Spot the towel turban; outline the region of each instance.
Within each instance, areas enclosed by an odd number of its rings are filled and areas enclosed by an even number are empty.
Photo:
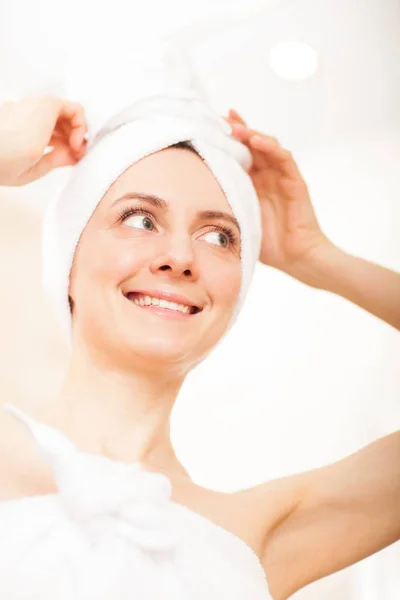
[[[151,64],[139,63],[128,73],[132,84],[128,97],[124,94],[119,107],[102,122],[93,118],[83,103],[88,124],[88,146],[86,155],[71,170],[71,176],[63,192],[50,200],[45,212],[42,234],[42,259],[44,288],[58,317],[67,342],[72,345],[72,322],[68,297],[69,278],[75,252],[80,237],[98,204],[114,181],[130,166],[146,156],[179,142],[189,141],[218,181],[241,228],[241,286],[238,300],[225,334],[229,331],[243,304],[260,251],[261,235],[260,207],[256,191],[248,174],[253,159],[248,148],[232,136],[228,124],[213,110],[200,86],[193,67],[181,51],[171,47],[163,50]]]

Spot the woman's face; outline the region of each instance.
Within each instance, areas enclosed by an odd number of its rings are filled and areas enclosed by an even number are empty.
[[[187,149],[168,148],[145,157],[130,167],[113,183],[95,210],[79,241],[71,273],[69,294],[73,301],[73,328],[86,343],[97,349],[105,348],[126,358],[138,356],[151,360],[155,368],[157,362],[177,366],[184,371],[203,358],[222,336],[229,322],[237,301],[241,282],[240,233],[231,209],[219,184],[201,158]],[[159,298],[163,293],[181,296],[175,302],[197,308],[195,313],[185,313],[167,308],[141,306],[146,297]],[[152,200],[149,196],[158,196],[159,201]]]

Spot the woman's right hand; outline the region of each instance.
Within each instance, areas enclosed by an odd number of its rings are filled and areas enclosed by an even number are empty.
[[[6,102],[0,106],[0,186],[22,186],[32,182],[58,167],[74,165],[85,155],[87,142],[84,137],[87,129],[83,108],[80,104],[52,95],[29,96],[15,102]],[[49,153],[43,154],[48,146],[53,148]]]

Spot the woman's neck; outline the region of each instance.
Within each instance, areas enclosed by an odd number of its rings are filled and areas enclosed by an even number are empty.
[[[170,438],[170,418],[173,407],[184,378],[162,378],[150,371],[145,372],[132,369],[127,373],[113,367],[100,369],[91,362],[72,360],[59,393],[46,408],[43,418],[45,422],[62,430],[77,446],[81,451],[104,455],[114,460],[126,462],[139,462],[149,470],[178,474],[189,477],[187,472],[177,459]]]

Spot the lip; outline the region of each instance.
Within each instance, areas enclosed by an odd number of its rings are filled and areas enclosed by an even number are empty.
[[[132,293],[136,294],[145,295],[157,298],[191,307],[195,306],[199,312],[203,310],[203,306],[201,304],[194,302],[188,298],[184,296],[177,294],[163,291],[159,290],[139,290],[129,290],[123,294],[127,297]]]

